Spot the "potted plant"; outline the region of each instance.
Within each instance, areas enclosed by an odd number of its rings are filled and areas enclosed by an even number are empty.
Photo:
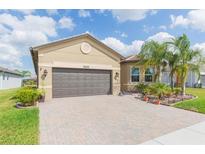
[[[154,104],[159,105],[160,105],[160,99],[158,99],[154,101]]]
[[[147,88],[144,88],[143,92],[144,96],[143,100],[145,101],[149,101],[149,97],[147,96],[150,92],[150,91],[149,87],[145,87]]]
[[[143,99],[145,101],[149,101],[149,96],[148,98],[146,94]]]

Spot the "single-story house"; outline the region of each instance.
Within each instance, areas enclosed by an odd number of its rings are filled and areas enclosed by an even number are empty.
[[[202,65],[200,69],[200,82],[202,83],[202,87],[205,88],[205,65]]]
[[[130,56],[126,58],[100,41],[94,37],[87,33],[78,36],[74,36],[70,38],[57,41],[30,48],[31,53],[35,69],[37,76],[38,87],[45,89],[45,100],[48,101],[54,98],[77,96],[98,95],[109,94],[118,95],[122,91],[129,91],[133,89],[136,83],[143,82],[148,83],[153,81],[154,70],[152,67],[146,68],[142,66],[136,66],[136,62],[140,59],[136,56]],[[169,83],[169,79],[165,76],[165,81]],[[163,74],[168,75],[166,72]]]
[[[0,89],[8,89],[21,87],[22,83],[22,78],[21,74],[18,73],[18,72],[11,70],[10,70],[6,68],[0,67]]]

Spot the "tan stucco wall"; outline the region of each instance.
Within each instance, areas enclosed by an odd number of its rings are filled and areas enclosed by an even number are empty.
[[[145,83],[145,67],[141,65],[136,65],[136,63],[134,62],[129,62],[125,63],[121,63],[121,91],[135,91],[135,85],[139,83]],[[131,82],[131,68],[134,67],[134,66],[139,68],[140,70],[140,77],[139,82]]]
[[[61,44],[57,46],[44,48],[38,51],[38,78],[39,88],[44,88],[46,92],[46,101],[50,101],[52,98],[52,67],[74,68],[98,69],[107,70],[112,70],[112,91],[114,95],[115,95],[119,94],[120,90],[120,58],[113,54],[109,51],[104,48],[100,45],[87,38],[82,38],[84,39],[78,39],[70,42],[64,43]],[[84,41],[88,43],[92,46],[92,50],[89,54],[85,54],[81,52],[81,45]],[[49,72],[44,80],[41,77],[45,69]],[[117,71],[119,74],[119,78],[115,80],[115,75]]]

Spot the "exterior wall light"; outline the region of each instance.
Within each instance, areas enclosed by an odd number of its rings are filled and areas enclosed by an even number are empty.
[[[115,78],[114,76],[115,80],[117,80],[119,79],[119,73],[117,71],[115,74]]]
[[[41,76],[42,81],[43,79],[44,81],[46,77],[48,73],[48,72],[45,68]]]
[[[46,77],[48,73],[49,72],[45,69],[43,73]]]

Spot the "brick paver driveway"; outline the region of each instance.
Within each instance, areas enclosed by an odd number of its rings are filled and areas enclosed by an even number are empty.
[[[148,104],[135,99],[133,96],[91,96],[87,97],[79,97],[67,98],[53,99],[53,101],[49,103],[40,104],[40,144],[138,144],[181,128],[183,128],[202,121],[205,120],[205,116],[201,114],[165,106],[159,105]]]

